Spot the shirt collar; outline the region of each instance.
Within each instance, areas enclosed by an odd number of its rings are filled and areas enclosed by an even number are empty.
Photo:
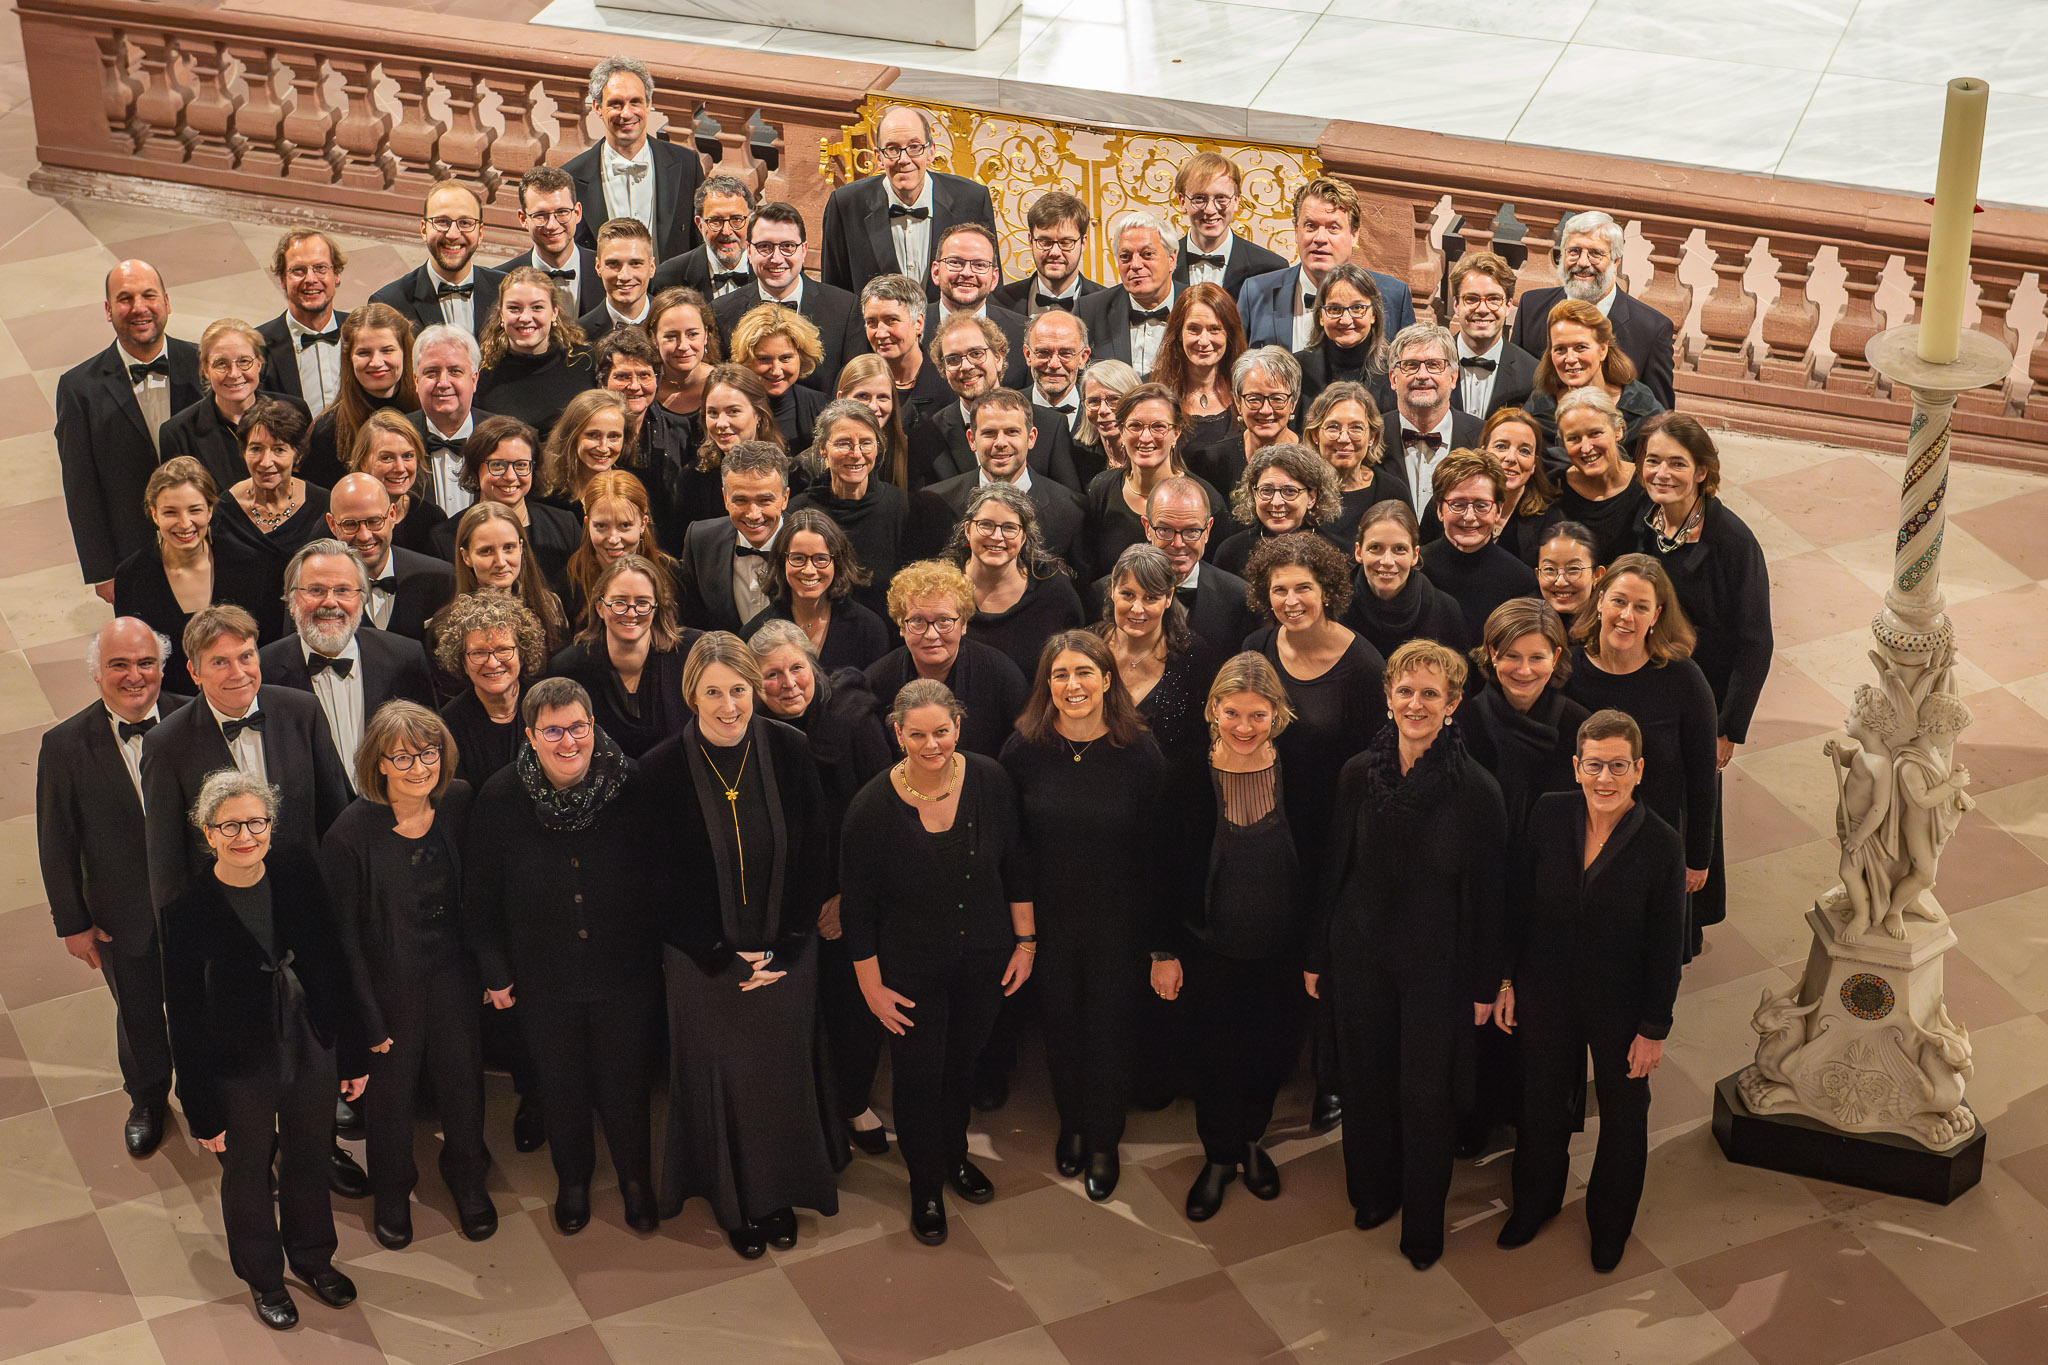
[[[1479,351],[1472,349],[1463,335],[1460,333],[1455,335],[1459,358],[1492,356],[1501,350],[1502,337],[1498,334],[1493,343],[1487,350]]]
[[[231,720],[245,720],[254,715],[260,710],[260,686],[257,695],[252,698],[250,705],[241,717],[233,717],[219,711],[210,700],[202,695],[217,724],[224,726]]]
[[[631,165],[642,165],[651,168],[651,138],[644,139],[637,155],[631,158],[620,156],[607,138],[602,144],[603,149],[602,156],[605,171],[609,174],[614,166]]]
[[[126,723],[111,707],[107,707],[103,704],[109,724],[116,727],[117,740],[119,738],[118,725]],[[141,720],[146,721],[161,720],[160,704],[154,704]],[[140,735],[134,738],[141,739]]]
[[[463,420],[453,432],[443,432],[431,415],[423,414],[423,418],[429,434],[440,435],[449,440],[465,438],[471,433],[474,425],[473,411],[466,411]],[[452,456],[459,461],[459,454]]]
[[[1017,488],[1019,491],[1028,492],[1032,485],[1031,472],[1027,463],[1014,480],[1008,481],[1010,486]],[[977,468],[980,472],[977,487],[987,486],[1004,481],[991,479],[986,472],[977,463]]]
[[[628,317],[619,313],[607,295],[605,304],[607,311],[615,323],[621,325],[638,325],[647,320],[652,301],[643,296],[639,317]]]
[[[360,661],[360,651],[357,639],[353,634],[343,648],[333,658]],[[299,641],[305,658],[309,663],[315,652],[301,635]]]
[[[1069,389],[1066,400],[1062,403],[1057,403],[1045,396],[1035,381],[1030,392],[1030,400],[1034,405],[1070,414],[1078,410],[1078,384]]]
[[[1596,301],[1595,306],[1603,316],[1610,316],[1616,300],[1620,292],[1618,280],[1600,300]]]
[[[932,195],[934,180],[931,172],[927,169],[920,193],[916,200],[907,203],[900,198],[891,182],[884,178],[885,195],[891,204],[911,209],[923,208],[929,211],[932,207]]]
[[[798,308],[802,300],[804,287],[802,274],[799,272],[793,284],[790,295],[783,299],[775,299],[757,275],[753,277],[763,302],[769,302],[793,309]]]
[[[333,311],[331,305],[328,314],[328,328],[316,329],[301,323],[288,309],[284,314],[284,319],[287,325],[288,334],[296,337],[302,335],[317,335],[334,328]]]

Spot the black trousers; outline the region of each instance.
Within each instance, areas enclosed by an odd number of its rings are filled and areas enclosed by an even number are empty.
[[[621,1182],[636,1181],[651,1188],[651,1083],[654,1033],[663,1027],[661,996],[652,980],[600,1002],[582,1002],[524,999],[517,1004],[544,1110],[545,1132],[559,1183],[587,1186],[595,1169],[594,1118],[602,1121],[609,1152]]]
[[[894,1116],[914,1202],[941,1197],[947,1171],[966,1158],[971,1089],[975,1067],[1004,999],[1001,981],[1011,953],[1002,951],[965,955],[948,969],[920,971],[893,969],[882,959],[884,984],[916,1003],[907,1013],[914,1023],[903,1035],[890,1035]]]
[[[232,1269],[257,1293],[283,1289],[286,1264],[303,1275],[329,1267],[337,1246],[329,1189],[329,1168],[338,1080],[336,1058],[300,1020],[278,1050],[291,1049],[290,1067],[281,1054],[253,1072],[221,1079],[218,1084],[226,1119],[221,1201]],[[273,1157],[276,1161],[277,1191],[274,1209],[270,1185]]]
[[[1348,1194],[1354,1208],[1378,1213],[1398,1205],[1402,1215],[1400,1250],[1409,1257],[1440,1257],[1444,1238],[1444,1208],[1451,1180],[1461,1073],[1470,1069],[1471,1006],[1454,986],[1429,974],[1409,972],[1385,956],[1368,955],[1363,962],[1348,962],[1323,976],[1319,988],[1329,998],[1336,1029],[1341,1088],[1346,1102],[1342,1132]]]
[[[1565,999],[1548,1006],[1543,1000],[1517,1001],[1517,1013],[1524,1086],[1523,1108],[1513,1167],[1513,1195],[1516,1214],[1551,1215],[1561,1207],[1568,1176],[1568,1144],[1581,1116],[1576,1112],[1589,1048],[1599,1113],[1599,1134],[1585,1203],[1594,1254],[1618,1253],[1631,1233],[1645,1180],[1650,1099],[1649,1079],[1628,1077],[1628,1052],[1636,1033],[1633,1021],[1597,1018]]]
[[[871,1106],[873,1086],[886,1033],[868,1007],[842,940],[820,940],[819,1010],[826,1036],[835,1101],[843,1119],[852,1120]]]
[[[1039,926],[1040,947],[1032,977],[1038,989],[1047,1066],[1062,1133],[1080,1133],[1087,1152],[1115,1152],[1124,1130],[1136,1044],[1136,1012],[1150,963],[1134,928],[1111,922],[1078,923],[1056,920]]]
[[[172,1084],[173,1066],[167,1030],[161,958],[156,936],[152,933],[145,950],[131,954],[112,944],[101,946],[101,972],[117,1007],[117,1054],[126,1092],[135,1103],[165,1104]]]
[[[393,1044],[390,1052],[371,1055],[371,1089],[377,1097],[366,1112],[368,1171],[378,1210],[401,1211],[419,1179],[414,1150],[415,1097],[425,1082],[444,1132],[439,1164],[442,1177],[461,1208],[489,1202],[483,1187],[490,1160],[484,1141],[481,1029],[475,1006],[482,990],[475,968],[464,957],[450,956],[426,972],[397,981],[377,992]]]
[[[1277,1098],[1299,1055],[1306,1008],[1311,1002],[1305,993],[1299,959],[1291,954],[1260,960],[1242,960],[1221,956],[1196,943],[1180,957],[1184,978],[1178,1007],[1188,1012],[1195,1055],[1201,1060],[1195,1082],[1196,1129],[1209,1163],[1234,1165],[1245,1160],[1247,1146],[1259,1142],[1270,1122]]]

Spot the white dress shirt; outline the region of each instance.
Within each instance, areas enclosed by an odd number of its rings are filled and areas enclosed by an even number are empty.
[[[170,380],[167,374],[152,373],[144,376],[140,383],[130,382],[153,445],[158,445],[159,429],[171,414]],[[135,361],[125,350],[120,352],[122,363],[131,365],[138,363],[152,364],[167,355],[167,340],[160,338],[159,345],[153,355],[140,362]]]
[[[364,690],[363,665],[358,642],[352,637],[335,658],[354,661],[345,679],[337,669],[329,668],[311,675],[312,690],[327,718],[333,742],[352,791],[355,786],[354,764],[364,727]],[[315,651],[301,639],[300,643],[309,665]]]
[[[240,772],[260,782],[269,783],[262,733],[258,728],[243,729],[236,738],[226,741],[231,757]],[[260,711],[260,692],[242,717],[230,717],[213,706],[209,698],[205,700],[217,723],[223,726],[230,720],[251,718]]]
[[[605,307],[615,326],[637,326],[647,321],[651,307],[651,301],[643,295],[638,316],[629,317],[620,313],[607,295]]]
[[[712,278],[709,296],[715,298],[744,286],[747,279],[721,284],[716,281],[715,275],[736,272],[750,279],[752,275],[750,264],[743,249],[737,264],[729,269],[719,259],[708,241],[702,248]]]
[[[655,205],[654,169],[650,143],[643,139],[639,152],[631,159],[620,156],[607,139],[601,151],[602,187],[608,218],[635,218],[648,228],[651,237],[654,233]]]
[[[1079,300],[1083,273],[1078,269],[1070,277],[1064,289],[1058,291],[1048,290],[1043,281],[1035,272],[1030,278],[1030,286],[1025,295],[1026,315],[1033,318],[1048,310],[1049,306],[1038,301],[1041,294],[1048,298],[1066,301],[1070,305],[1065,311],[1072,313]]]
[[[783,298],[773,294],[765,283],[756,278],[755,282],[763,302],[774,303],[800,313],[803,294],[803,275],[799,272],[794,279],[789,294]]]
[[[438,291],[446,283],[457,287],[467,285],[472,287],[471,295],[442,295],[437,299],[444,323],[475,334],[475,270],[472,264],[457,281],[445,281],[429,267],[429,276]]]
[[[392,608],[395,601],[395,594],[373,586],[365,602],[365,617],[380,629],[388,629]],[[377,579],[394,574],[392,563],[395,556],[387,545],[382,564],[368,569],[369,576],[374,583]]]
[[[933,180],[928,172],[917,200],[905,203],[886,179],[884,211],[897,206],[928,211],[926,218],[894,217],[888,221],[900,272],[914,280],[923,281],[929,273],[933,199]]]
[[[732,575],[734,605],[743,624],[750,622],[768,607],[770,600],[767,593],[769,561],[765,555],[743,554],[739,552],[739,545],[750,543],[739,537],[733,554]],[[779,521],[762,544],[764,551],[772,546],[780,532],[781,525]]]
[[[1412,502],[1418,518],[1423,515],[1433,499],[1433,478],[1435,470],[1450,453],[1453,412],[1447,408],[1444,417],[1432,430],[1442,439],[1434,451],[1420,442],[1402,442],[1404,470],[1409,481]],[[1403,420],[1397,410],[1387,418],[1396,428],[1396,440]]]
[[[1235,233],[1226,233],[1219,247],[1213,252],[1203,252],[1199,254],[1221,256],[1223,263],[1219,265],[1190,262],[1188,270],[1188,284],[1209,283],[1222,287],[1235,239]],[[1190,254],[1197,253],[1197,246],[1190,237],[1186,242]]]
[[[1031,404],[1061,412],[1065,416],[1070,436],[1078,424],[1080,408],[1078,382],[1070,388],[1063,403],[1056,403],[1046,397],[1035,382],[1029,396]]]
[[[1487,412],[1498,371],[1465,366],[1461,363],[1459,369],[1459,400],[1467,414],[1483,417]],[[1468,357],[1493,359],[1497,364],[1505,353],[1501,339],[1498,335],[1489,351],[1473,351],[1461,333],[1457,338],[1457,350],[1461,362]]]
[[[531,254],[531,260],[534,267],[546,271],[564,271],[568,273],[568,279],[552,278],[551,283],[567,300],[571,311],[579,308],[580,290],[581,253],[571,241],[566,261],[559,265],[544,261],[537,247]]]
[[[476,496],[461,486],[462,461],[457,451],[429,450],[426,472],[436,504],[450,517],[457,517],[472,504]],[[475,428],[473,414],[466,413],[462,423],[453,431],[442,431],[430,414],[424,418],[429,435],[436,435],[459,443],[465,441]]]
[[[1299,351],[1306,349],[1310,345],[1316,309],[1308,301],[1316,291],[1305,270],[1297,270],[1297,286],[1293,300],[1292,319],[1292,350]]]
[[[285,318],[289,342],[293,346],[302,394],[307,405],[317,415],[338,397],[341,360],[341,350],[338,336],[308,345],[301,345],[301,338],[317,334],[315,330],[307,327],[287,311]],[[332,311],[327,318],[330,330],[334,327]]]
[[[1149,376],[1165,339],[1165,319],[1159,321],[1133,324],[1130,329],[1132,368],[1143,378]],[[1174,294],[1170,292],[1160,306],[1160,310],[1170,310],[1174,301]],[[1141,307],[1135,298],[1130,298],[1127,305],[1135,312]]]
[[[107,714],[108,722],[137,793],[138,799],[146,804],[141,783],[141,762],[144,736],[136,735],[123,740],[119,729],[122,719],[109,708]],[[161,720],[159,707],[153,705],[143,718],[147,720]]]
[[[1602,315],[1610,318],[1613,306],[1620,291],[1618,281],[1599,300],[1595,301],[1595,306]]]
[[[1004,482],[1022,492],[1028,493],[1032,485],[1031,473],[1028,464],[1021,468],[1016,478],[1008,481],[993,479],[984,470],[980,470],[977,487],[983,487]]]

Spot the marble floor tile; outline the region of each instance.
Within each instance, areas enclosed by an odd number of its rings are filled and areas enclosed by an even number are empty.
[[[1457,136],[1506,138],[1563,48],[1556,42],[1340,16],[1335,10],[1323,16],[1271,77],[1257,98],[1260,107],[1323,118],[1410,126]],[[1405,83],[1371,78],[1374,71],[1454,69],[1460,72],[1459,88],[1450,99],[1418,101]],[[1369,64],[1360,64],[1361,53],[1371,53]]]
[[[1952,1017],[1966,1019],[1970,1027],[1987,1027],[2021,1017],[2030,1012],[1995,978],[1980,965],[1966,945],[1943,956],[1944,1002],[1950,1009]]]
[[[614,1357],[608,1352],[594,1325],[586,1325],[554,1336],[533,1340],[475,1357],[474,1361],[490,1365],[615,1365]]]
[[[105,989],[102,976],[63,949],[61,940],[56,938],[46,906],[30,906],[0,914],[0,1007],[18,1008],[88,989]],[[27,781],[33,789],[33,757]],[[0,738],[0,751],[5,748],[9,736]]]
[[[1605,1358],[1637,1365],[1752,1365],[1752,1358],[1670,1271],[1659,1271],[1621,1283],[1611,1283],[1581,1297],[1502,1323],[1499,1330],[1529,1365],[1570,1365]]]
[[[1861,1206],[1835,1220],[1896,1274],[1912,1283],[1914,1295],[1950,1328],[2048,1292],[2048,1210],[2027,1194],[2013,1176],[1989,1162],[1981,1185],[1971,1194],[1976,1207],[1969,1209],[1890,1197]]]
[[[346,1270],[358,1282],[359,1306],[382,1351],[391,1359],[457,1361],[500,1347],[563,1333],[590,1320],[532,1218],[504,1217],[494,1237],[475,1244],[452,1232],[416,1241],[402,1252],[377,1248],[371,1254],[349,1258]]]
[[[1510,134],[1510,141],[1740,171],[1770,171],[1782,156],[1795,120],[1817,81],[1818,73],[1734,62],[1640,53],[1634,55],[1576,44],[1563,54]],[[1615,109],[1628,109],[1628,118],[1613,118]]]
[[[217,1177],[99,1209],[99,1217],[144,1319],[159,1317],[218,1300],[236,1298],[247,1290],[230,1265]]]
[[[1721,808],[1724,840],[1762,855],[1788,848],[1809,840],[1814,832],[1792,813],[1759,779],[1738,763],[1722,772]]]
[[[4,1014],[0,1014],[0,1120],[8,1120],[44,1109],[47,1104],[12,1022]]]
[[[1986,78],[1994,90],[2009,89],[2017,93],[2048,94],[2048,70],[2036,58],[2048,45],[2048,10],[2032,5],[2014,5],[1995,0],[1956,0],[1932,10],[1905,0],[1863,0],[1846,29],[1830,64],[1832,70],[1848,74],[1940,85],[1959,72]]]
[[[0,439],[8,439],[36,432],[49,430],[54,424],[56,412],[33,375],[18,374],[0,380]]]
[[[937,1249],[921,1245],[907,1231],[781,1268],[835,1348],[846,1358],[901,1365],[1029,1328],[1037,1320],[1019,1292],[1002,1276],[954,1205],[949,1210],[949,1239]]]
[[[1846,1365],[1983,1365],[1988,1358],[1979,1355],[1950,1329],[1925,1335],[1857,1358]]]
[[[837,1365],[841,1359],[786,1276],[772,1267],[604,1319],[593,1326],[616,1365],[665,1365],[677,1361],[743,1360],[768,1365]]]
[[[2041,889],[1975,908],[1965,916],[1954,917],[1953,922],[1971,958],[2028,1011],[2048,1010],[2048,889]]]
[[[2048,641],[2035,632],[2014,629],[2016,614],[2048,603],[2048,590],[2030,580],[2014,588],[1961,601],[1951,599],[1948,611],[1961,646],[1971,659],[2002,683],[2048,672]]]
[[[377,1345],[360,1304],[333,1311],[302,1290],[293,1291],[301,1315],[299,1328],[282,1334],[265,1327],[255,1315],[249,1293],[150,1320],[149,1326],[165,1365],[286,1365],[382,1365],[386,1358]]]
[[[659,1232],[651,1235],[635,1232],[624,1225],[623,1206],[614,1200],[598,1200],[589,1226],[571,1237],[562,1236],[545,1210],[517,1219],[536,1228],[588,1315],[594,1320],[636,1310],[653,1303],[756,1271],[760,1263],[744,1261],[733,1252],[701,1201],[695,1201],[677,1218],[664,1220]]]
[[[6,1357],[10,1365],[163,1365],[163,1359],[147,1323],[135,1322],[122,1327],[69,1341],[37,1351]]]
[[[1965,1097],[1988,1131],[1995,1132],[2000,1147],[2023,1151],[2048,1142],[2048,1090],[2027,1070],[2030,1058],[2038,1058],[2048,1046],[2048,1022],[2037,1015],[2025,1015],[1991,1027],[1971,1029],[1974,1070]]]
[[[8,1291],[0,1297],[0,1340],[11,1354],[38,1351],[138,1322],[141,1318],[100,1222],[89,1212],[0,1236],[0,1283]]]
[[[1582,1199],[1572,1199],[1539,1233],[1536,1240],[1512,1252],[1503,1252],[1495,1243],[1506,1217],[1505,1208],[1494,1216],[1453,1230],[1446,1236],[1442,1269],[1447,1270],[1496,1325],[1573,1300],[1610,1283],[1627,1283],[1665,1267],[1636,1237],[1629,1240],[1621,1264],[1607,1276],[1594,1270]]]
[[[60,1137],[53,1115],[45,1108],[0,1121],[0,1238],[91,1212],[91,1202],[77,1168]]]
[[[1053,1342],[1042,1326],[1028,1329],[928,1358],[920,1365],[1069,1365],[1066,1357]]]
[[[105,992],[84,992],[9,1012],[39,1083],[52,1106],[119,1088],[121,1083],[116,1054],[113,1001]]]
[[[1727,1162],[1705,1124],[1656,1146],[1651,1152],[1644,1196],[1635,1225],[1635,1236],[1666,1265],[1679,1265],[1828,1217],[1828,1211],[1795,1177]]]
[[[165,1139],[156,1152],[140,1160],[126,1153],[122,1130],[131,1102],[123,1091],[116,1089],[59,1106],[51,1111],[96,1208],[168,1193],[190,1185],[218,1179],[220,1168],[217,1158],[188,1139],[181,1112],[174,1107],[168,1118]]]
[[[1841,728],[1844,712],[1840,702],[1782,656],[1775,658],[1750,724],[1747,740],[1737,753],[1772,747],[1827,734]]]
[[[2033,586],[2034,578],[1986,546],[1952,518],[1944,532],[1941,587],[1951,606],[2024,586]],[[1888,537],[1873,536],[1836,544],[1826,552],[1872,590],[1883,594],[1893,582],[1894,542]]]
[[[16,640],[23,648],[59,640],[72,639],[94,632],[111,617],[111,609],[82,582],[76,562],[0,577],[0,612],[4,614]]]
[[[1856,9],[1857,0],[1719,0],[1713,5],[1676,5],[1654,0],[1598,0],[1578,28],[1574,43],[1638,53],[1651,53],[1819,71],[1825,69],[1830,55]]]
[[[1221,1271],[1048,1325],[1045,1330],[1072,1365],[1124,1365],[1139,1354],[1178,1365],[1239,1365],[1286,1361],[1292,1358],[1269,1325]]]
[[[1843,453],[1837,459],[1818,465],[1749,480],[1742,486],[1746,496],[1769,508],[1815,545],[1828,546],[1871,538],[1894,521],[1899,495],[1899,475],[1860,454]]]
[[[1043,81],[1150,96],[1162,96],[1229,105],[1248,105],[1316,21],[1313,15],[1200,0],[1180,0],[1169,6],[1158,0],[1106,0],[1100,5],[1074,6],[1053,21],[1004,74],[1023,81]]]
[[[1753,846],[1758,856],[1765,856],[1810,837],[1833,835],[1835,827],[1836,790],[1830,762],[1822,751],[1823,741],[1808,738],[1768,749],[1752,749],[1739,753],[1731,768],[1740,768],[1742,777],[1760,786],[1759,803],[1768,812],[1773,804],[1798,819],[1763,842]]]
[[[1232,1182],[1219,1212],[1206,1222],[1190,1225],[1194,1236],[1206,1245],[1219,1263],[1227,1267],[1352,1228],[1352,1214],[1346,1190],[1341,1148],[1334,1142],[1290,1160],[1277,1160],[1282,1180],[1282,1194],[1272,1202],[1262,1201],[1245,1192],[1240,1182]],[[1187,1192],[1207,1162],[1198,1153],[1151,1170],[1150,1177],[1165,1195],[1184,1208]]]
[[[1971,769],[1973,794],[1991,792],[1998,788],[2048,775],[2048,719],[2001,688],[1964,693],[1974,718],[1971,728],[1962,734],[1956,748],[1957,761]]]
[[[1374,1365],[1467,1336],[1489,1323],[1486,1315],[1452,1276],[1437,1271],[1418,1275],[1395,1248],[1350,1228],[1232,1266],[1229,1277],[1299,1359],[1337,1365]]]
[[[1680,993],[1702,989],[1769,969],[1772,965],[1742,933],[1725,923],[1719,926],[1710,926],[1706,932],[1702,952],[1686,965],[1680,984]]]
[[[2000,1311],[1954,1329],[1956,1335],[1987,1365],[2024,1365],[2038,1357],[2043,1328],[2048,1326],[2048,1296],[2043,1296]]]
[[[1987,505],[1950,513],[1950,524],[1968,531],[1977,541],[2029,579],[2040,580],[2048,577],[2048,537],[2040,533],[2048,523],[2048,489],[2022,493]]]

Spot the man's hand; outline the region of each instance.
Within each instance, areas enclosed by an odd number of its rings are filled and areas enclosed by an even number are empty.
[[[1629,1069],[1628,1076],[1632,1079],[1647,1078],[1661,1063],[1664,1046],[1662,1040],[1653,1040],[1637,1035],[1631,1044],[1628,1055]]]
[[[64,937],[63,941],[69,953],[94,970],[100,969],[103,963],[97,944],[112,941],[112,936],[97,926],[85,931]]]

